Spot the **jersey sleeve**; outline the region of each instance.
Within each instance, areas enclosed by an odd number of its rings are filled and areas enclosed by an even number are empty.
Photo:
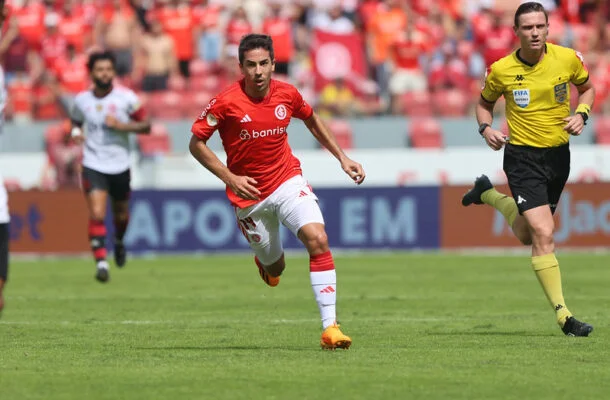
[[[207,140],[211,137],[215,130],[220,128],[224,122],[225,116],[224,110],[225,108],[221,98],[213,98],[205,108],[197,119],[193,124],[191,130],[192,134],[203,140]]]
[[[146,112],[139,98],[132,90],[127,93],[127,113],[132,120],[137,121],[143,121],[146,117]]]
[[[305,120],[309,118],[313,115],[313,110],[311,106],[304,100],[302,96],[296,88],[293,88],[292,98],[292,102],[293,116],[298,119]]]
[[[493,103],[499,99],[503,93],[504,89],[495,69],[493,63],[491,67],[487,68],[485,78],[484,85],[481,92],[481,97],[488,102]]]
[[[589,73],[587,68],[584,62],[584,59],[581,53],[577,51],[574,51],[571,57],[571,82],[576,85],[581,85],[588,81],[589,77]]]

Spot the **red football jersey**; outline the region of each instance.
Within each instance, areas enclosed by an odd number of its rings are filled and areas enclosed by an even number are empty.
[[[218,128],[227,157],[227,165],[230,171],[236,175],[253,177],[257,182],[256,188],[262,193],[259,201],[267,197],[285,181],[302,173],[300,162],[293,154],[288,142],[287,129],[292,116],[305,121],[313,115],[313,109],[305,101],[296,88],[290,84],[271,79],[269,94],[263,99],[250,98],[244,91],[244,81],[243,79],[230,86],[214,98],[210,102],[192,126],[192,133],[200,139],[207,140]],[[258,201],[241,199],[227,187],[226,194],[233,205],[242,208],[255,204]]]

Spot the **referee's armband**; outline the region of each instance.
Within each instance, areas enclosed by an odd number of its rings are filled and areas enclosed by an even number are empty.
[[[580,114],[582,117],[585,125],[589,117],[590,111],[590,106],[586,104],[582,103],[577,106],[577,107],[575,111],[576,114]]]

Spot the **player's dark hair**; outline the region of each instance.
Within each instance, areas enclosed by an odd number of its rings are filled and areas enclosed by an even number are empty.
[[[517,9],[515,13],[514,20],[514,26],[517,27],[519,26],[519,17],[523,14],[534,12],[543,12],[548,25],[548,14],[543,5],[537,2],[527,2],[520,5]]]
[[[272,62],[274,58],[273,42],[271,37],[267,35],[261,34],[248,34],[241,39],[238,50],[239,62],[241,65],[244,62],[245,52],[256,49],[263,49],[268,51]]]
[[[116,68],[116,59],[114,55],[109,51],[100,51],[98,52],[91,53],[88,59],[87,66],[89,72],[93,72],[92,71],[94,67],[97,62],[103,60],[107,60],[111,62],[114,68]]]

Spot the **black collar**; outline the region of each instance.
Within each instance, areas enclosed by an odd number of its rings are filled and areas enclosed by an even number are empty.
[[[537,64],[536,63],[532,64],[523,59],[520,55],[520,50],[522,49],[518,49],[516,52],[516,56],[519,61],[524,64],[530,67],[532,67]],[[545,43],[544,53],[546,54],[547,52],[547,46]]]

